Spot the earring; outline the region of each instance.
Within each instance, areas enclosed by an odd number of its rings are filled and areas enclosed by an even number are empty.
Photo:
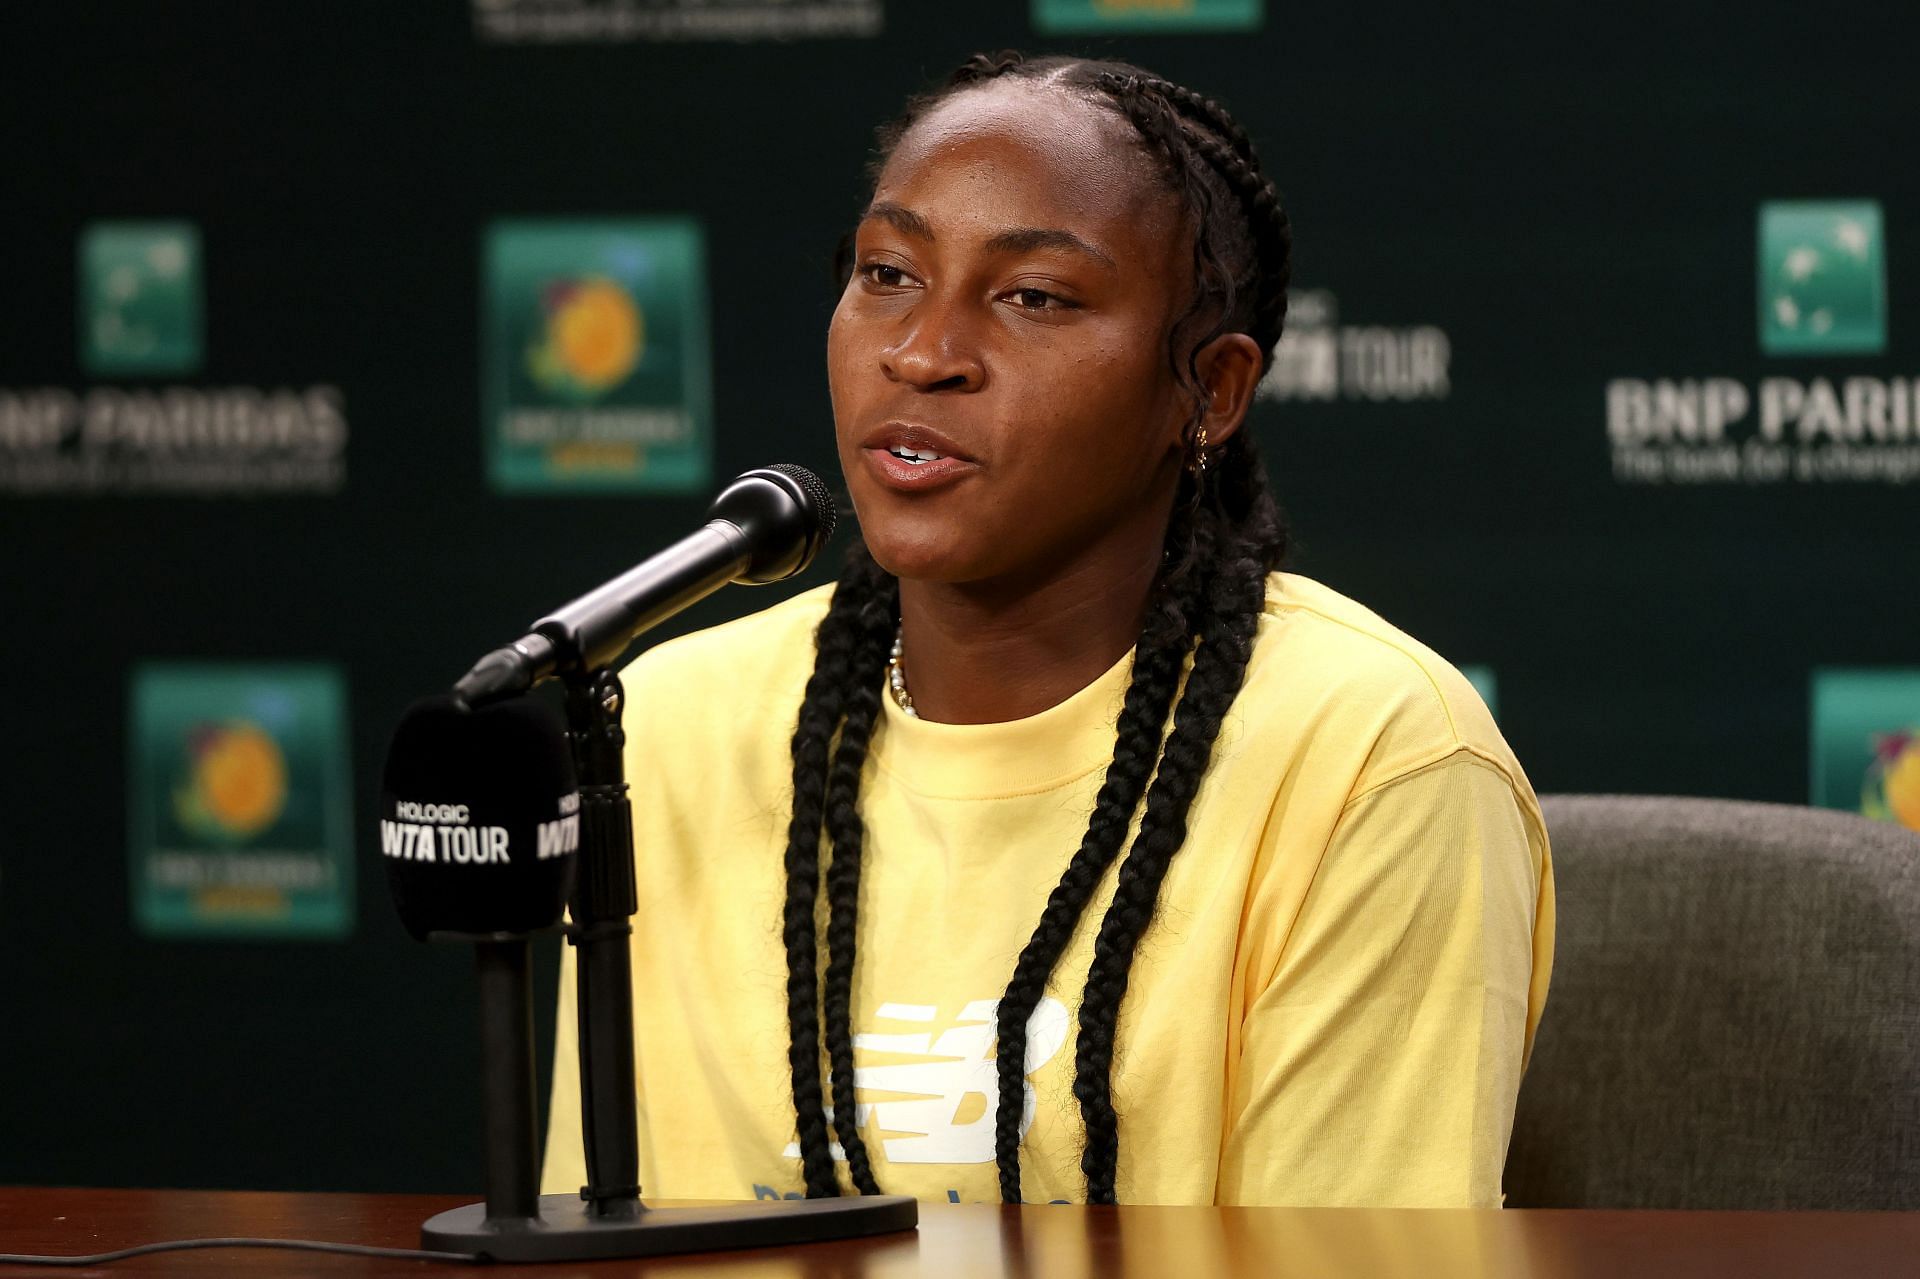
[[[1208,465],[1208,440],[1206,427],[1203,423],[1199,428],[1194,442],[1193,455],[1188,467],[1190,474],[1203,478]]]

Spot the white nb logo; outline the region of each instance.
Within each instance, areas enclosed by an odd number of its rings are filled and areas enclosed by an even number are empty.
[[[857,1101],[857,1125],[863,1134],[878,1129],[887,1160],[902,1164],[980,1164],[994,1161],[998,1091],[995,1060],[990,1054],[997,1001],[984,1000],[967,1003],[954,1026],[934,1039],[931,1033],[856,1033],[855,1089],[860,1095],[889,1094],[884,1100]],[[1058,1052],[1068,1036],[1068,1013],[1060,1001],[1043,996],[1030,1019],[1023,1073],[1029,1078]],[[939,1012],[935,1006],[887,1003],[877,1010],[878,1021],[933,1023]],[[1037,1102],[1030,1082],[1023,1089],[1022,1137],[1032,1122]],[[882,1054],[892,1057],[912,1055],[924,1060],[861,1065]],[[843,1148],[835,1141],[831,1148],[834,1159],[845,1160]],[[797,1141],[783,1151],[788,1158],[800,1155]]]

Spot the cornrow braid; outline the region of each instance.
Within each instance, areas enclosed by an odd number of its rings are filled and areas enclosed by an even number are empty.
[[[1249,137],[1215,100],[1158,77],[1106,71],[1094,81],[1113,100],[1146,139],[1158,145],[1171,165],[1193,171],[1189,197],[1203,226],[1211,223],[1214,192],[1206,171],[1216,175],[1246,216],[1245,230],[1252,242],[1254,260],[1239,277],[1225,269],[1217,254],[1202,264],[1201,279],[1215,279],[1223,293],[1219,322],[1200,344],[1227,330],[1235,320],[1262,347],[1264,369],[1283,326],[1290,273],[1291,228],[1274,186],[1261,170]],[[1236,316],[1238,297],[1244,292],[1256,300],[1252,312],[1244,317]],[[1196,238],[1196,252],[1211,247],[1209,235]],[[1190,316],[1205,304],[1197,298]]]
[[[1140,77],[1140,84],[1170,101],[1185,115],[1202,121],[1207,127],[1227,140],[1234,150],[1249,167],[1258,172],[1259,162],[1250,137],[1246,132],[1217,101],[1180,84],[1158,77]]]
[[[996,1012],[996,1157],[1003,1200],[1021,1198],[1019,1147],[1026,1097],[1024,1066],[1029,1020],[1144,802],[1138,833],[1116,876],[1113,900],[1099,926],[1080,1004],[1074,1087],[1088,1135],[1082,1159],[1089,1203],[1116,1200],[1119,1124],[1110,1093],[1116,1030],[1132,963],[1173,857],[1179,850],[1220,726],[1241,685],[1263,605],[1266,574],[1282,562],[1288,538],[1248,430],[1235,431],[1202,475],[1181,479],[1115,735],[1115,748],[1079,847],[1068,862],[1019,958]],[[884,660],[897,618],[897,584],[856,544],[816,636],[816,660],[793,737],[793,819],[789,826],[785,909],[791,1070],[803,1176],[810,1196],[840,1194],[822,1096],[821,1046],[824,1033],[834,1103],[832,1124],[860,1192],[879,1190],[858,1132],[850,1011],[863,829],[856,794],[881,703]],[[1170,335],[1168,359],[1195,399],[1195,426],[1206,407],[1195,364],[1199,349],[1224,332],[1247,332],[1268,364],[1284,323],[1292,241],[1286,216],[1246,133],[1217,102],[1127,64],[1003,53],[970,57],[940,90],[913,98],[902,118],[882,128],[869,172],[875,181],[906,130],[947,97],[1006,78],[1041,83],[1118,112],[1160,161],[1166,184],[1191,216],[1195,286]],[[826,882],[828,959],[822,1000],[814,933],[823,831],[833,846]],[[850,257],[837,263],[844,283]]]
[[[1181,180],[1185,202],[1196,211],[1195,221],[1204,229],[1214,224],[1214,185],[1206,180],[1203,160],[1191,152],[1170,103],[1141,89],[1141,77],[1107,72],[1095,81],[1112,98],[1142,138],[1156,146],[1171,171]],[[1196,278],[1201,284],[1174,326],[1176,333],[1187,329],[1194,320],[1213,309],[1215,316],[1211,331],[1189,345],[1184,365],[1171,350],[1169,359],[1192,393],[1192,408],[1187,434],[1191,439],[1207,407],[1207,398],[1199,385],[1197,358],[1202,345],[1225,330],[1237,310],[1240,281],[1222,262],[1221,248],[1209,234],[1195,235],[1192,250]],[[1217,305],[1210,306],[1214,292],[1220,294]]]
[[[1245,205],[1263,268],[1273,279],[1260,296],[1275,309],[1270,321],[1276,337],[1284,318],[1290,273],[1291,226],[1275,186],[1265,174],[1250,137],[1218,101],[1171,81],[1149,76],[1142,85],[1166,98],[1185,116],[1229,141],[1231,156],[1218,153],[1216,142],[1203,131],[1196,131],[1192,138],[1230,183]]]
[[[1262,335],[1271,331],[1276,341],[1284,321],[1289,270],[1289,250],[1280,237],[1288,235],[1287,222],[1272,183],[1230,148],[1203,134],[1190,139],[1198,150],[1229,183],[1248,211],[1261,261],[1260,270],[1273,278],[1253,281],[1254,296],[1259,299],[1253,314],[1250,335],[1259,341]]]
[[[1284,324],[1291,271],[1291,225],[1273,182],[1263,172],[1249,137],[1217,102],[1184,87],[1162,80],[1149,80],[1148,86],[1169,99],[1186,117],[1199,120],[1229,139],[1231,149],[1224,149],[1204,132],[1196,131],[1191,140],[1226,179],[1246,208],[1263,276],[1256,286],[1257,306],[1249,332],[1262,347],[1265,367],[1271,364],[1271,343],[1276,343]]]

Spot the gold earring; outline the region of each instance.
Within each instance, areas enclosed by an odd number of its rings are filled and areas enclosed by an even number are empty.
[[[1188,469],[1197,477],[1204,476],[1208,463],[1208,439],[1206,427],[1203,423],[1199,428],[1194,444],[1194,458]]]

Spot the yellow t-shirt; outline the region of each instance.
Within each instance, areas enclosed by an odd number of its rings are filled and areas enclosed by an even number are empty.
[[[1446,662],[1366,609],[1306,577],[1273,574],[1244,685],[1229,712],[1134,964],[1117,1031],[1112,1087],[1120,1141],[1116,1191],[1121,1203],[1496,1206],[1517,1089],[1547,991],[1554,905],[1546,833],[1529,783],[1470,684]],[[790,1091],[781,917],[791,788],[789,742],[830,588],[820,588],[738,621],[654,647],[625,672],[639,898],[633,965],[642,1184],[650,1197],[733,1199],[798,1195],[802,1188]],[[1013,723],[956,726],[909,719],[886,697],[858,799],[867,830],[853,1002],[860,1126],[881,1189],[935,1201],[995,1202],[993,1008],[1051,890],[1080,841],[1108,760],[1132,654],[1060,705]],[[1116,871],[1110,867],[1031,1022],[1022,1190],[1027,1201],[1085,1201],[1080,1113],[1071,1092],[1077,1004]],[[571,948],[566,948],[544,1181],[547,1192],[577,1191],[583,1178]]]

